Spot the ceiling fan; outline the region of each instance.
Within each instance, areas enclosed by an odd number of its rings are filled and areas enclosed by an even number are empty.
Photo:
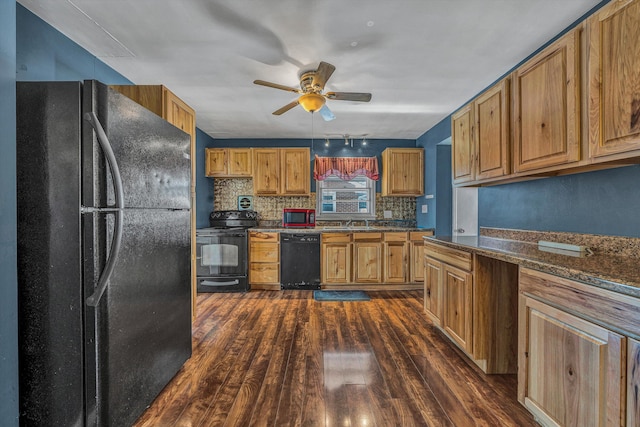
[[[323,93],[324,88],[327,81],[335,70],[335,66],[325,62],[321,62],[316,70],[303,72],[300,77],[300,89],[260,80],[254,80],[254,84],[275,88],[296,93],[301,95],[296,100],[273,112],[274,115],[280,115],[288,111],[297,105],[301,105],[304,110],[311,113],[319,111],[324,120],[328,121],[336,118],[326,105],[326,99],[335,100],[366,102],[371,101],[371,93],[347,92],[331,92]]]

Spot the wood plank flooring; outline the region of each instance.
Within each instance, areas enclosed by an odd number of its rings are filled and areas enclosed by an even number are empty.
[[[135,427],[194,426],[380,426],[536,426],[531,416],[516,400],[516,375],[485,375],[465,360],[461,354],[423,315],[422,291],[370,291],[371,302],[316,302],[311,291],[286,291],[254,291],[247,293],[213,293],[198,295],[198,317],[194,324],[192,357],[136,423]]]

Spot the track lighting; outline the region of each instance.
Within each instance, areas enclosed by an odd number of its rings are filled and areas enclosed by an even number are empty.
[[[362,138],[361,142],[361,146],[367,146],[368,142],[366,138],[368,134],[357,135],[341,134],[336,134],[332,136],[340,137],[344,141],[344,145],[353,148],[354,146],[354,138]],[[326,135],[325,138],[325,146],[328,147],[330,146],[330,139],[329,139],[331,135]]]

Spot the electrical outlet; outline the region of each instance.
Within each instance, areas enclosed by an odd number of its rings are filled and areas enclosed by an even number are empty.
[[[428,213],[428,204],[427,206],[426,204],[421,206],[422,209],[421,210],[422,213]]]
[[[383,217],[386,219],[391,219],[392,217],[392,211],[388,210],[385,210],[383,213]]]

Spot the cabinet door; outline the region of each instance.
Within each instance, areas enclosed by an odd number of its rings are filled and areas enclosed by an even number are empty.
[[[475,175],[475,180],[504,176],[510,174],[509,113],[509,99],[510,79],[507,78],[485,92],[474,101],[475,131],[473,132],[475,139],[476,160],[475,164],[476,168]]]
[[[308,195],[310,192],[310,150],[307,148],[286,148],[281,149],[280,160],[280,181],[281,183],[280,194],[285,195]]]
[[[520,362],[525,370],[525,376],[518,381],[524,381],[524,404],[544,425],[591,426],[620,426],[623,414],[622,399],[625,372],[622,366],[625,356],[625,338],[620,335],[526,296],[521,295],[521,322],[524,322],[524,333],[520,337]]]
[[[471,273],[443,263],[443,298],[444,302],[443,323],[443,327],[450,337],[458,343],[462,349],[471,354],[472,348],[472,277]]]
[[[174,94],[166,88],[163,87],[164,95],[164,116],[166,120],[190,135],[192,142],[195,142],[195,111]]]
[[[422,148],[390,148],[384,150],[382,154],[383,165],[382,196],[418,196],[424,194],[424,154]]]
[[[474,181],[475,179],[475,170],[474,166],[475,160],[475,154],[473,134],[473,111],[472,104],[468,104],[453,115],[452,116],[452,163],[453,183],[457,184]]]
[[[259,195],[278,195],[280,186],[279,182],[280,178],[279,171],[280,158],[278,149],[253,149],[253,167],[254,165],[253,178],[254,194]]]
[[[419,242],[410,242],[410,249],[409,253],[410,259],[410,281],[416,283],[422,283],[425,277],[424,274],[425,269],[424,266],[424,245],[421,241]]]
[[[382,279],[382,242],[356,242],[353,244],[354,252],[353,266],[354,276],[354,282],[359,283],[380,283]]]
[[[589,36],[588,55],[589,66],[588,70],[589,134],[590,138],[589,155],[596,160],[609,160],[601,157],[619,153],[635,151],[634,155],[640,155],[640,100],[638,96],[640,83],[640,6],[640,1],[612,1],[588,19]]]
[[[228,149],[228,158],[227,162],[228,168],[228,174],[231,176],[235,176],[239,177],[243,176],[250,177],[252,174],[252,152],[250,148],[244,149]]]
[[[627,372],[626,397],[626,426],[636,426],[640,425],[640,396],[638,392],[640,389],[640,342],[628,338]]]
[[[424,257],[424,275],[425,279],[424,284],[424,308],[428,316],[436,326],[441,326],[442,322],[442,296],[443,274],[443,265],[441,262],[429,257]]]
[[[205,150],[206,154],[206,170],[205,172],[207,177],[223,176],[227,175],[227,157],[228,151],[225,149],[218,149],[208,148]]]
[[[394,241],[384,243],[384,257],[382,258],[384,261],[384,283],[403,283],[407,282],[407,276],[406,272],[407,268],[407,258],[408,246],[407,242]]]
[[[351,243],[322,243],[322,283],[331,284],[345,284],[351,282]]]
[[[551,166],[568,164],[580,160],[580,147],[579,80],[580,76],[579,59],[579,30],[574,30],[561,38],[515,71],[513,80],[514,90],[514,172],[529,171]]]

